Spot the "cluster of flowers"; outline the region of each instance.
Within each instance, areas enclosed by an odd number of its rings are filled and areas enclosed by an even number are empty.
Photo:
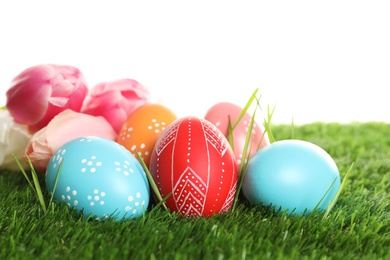
[[[85,77],[81,71],[73,66],[48,64],[43,64],[27,68],[15,77],[6,93],[6,104],[0,111],[0,168],[15,170],[19,169],[14,156],[22,163],[23,167],[27,168],[27,156],[31,161],[36,171],[44,173],[51,156],[61,145],[75,138],[87,135],[93,135],[115,140],[122,126],[129,115],[138,107],[149,102],[150,98],[150,91],[136,80],[125,78],[112,81],[99,83],[89,88]]]

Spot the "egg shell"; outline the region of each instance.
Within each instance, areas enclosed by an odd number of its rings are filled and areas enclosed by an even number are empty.
[[[118,220],[123,219],[127,219],[140,217],[146,210],[149,204],[150,196],[149,184],[145,173],[141,165],[129,151],[117,143],[111,140],[99,137],[90,136],[73,139],[62,146],[54,153],[49,162],[46,173],[46,188],[50,193],[54,193],[53,197],[56,201],[65,203],[83,213],[85,217],[93,217],[99,219],[104,219],[110,217]],[[56,183],[57,173],[59,174],[57,184]]]
[[[320,210],[326,210],[329,204],[335,197],[340,187],[340,175],[336,164],[330,155],[320,147],[310,142],[299,140],[283,140],[275,142],[260,150],[249,160],[246,174],[244,178],[242,189],[244,196],[251,202],[255,204],[260,204],[268,206],[275,206],[276,210],[281,209],[282,211],[287,210],[291,213],[299,214],[299,213],[312,212],[320,201],[318,208]]]
[[[243,109],[235,104],[228,102],[221,102],[212,106],[206,113],[204,118],[212,123],[217,126],[220,131],[228,138],[228,134],[229,118],[232,125],[236,122]],[[241,164],[243,153],[248,131],[252,117],[247,111],[241,119],[239,123],[232,132],[233,140],[233,149],[239,165]],[[249,148],[246,161],[255,154],[257,150],[262,148],[266,146],[270,143],[267,135],[265,135],[259,124],[254,121],[252,128],[251,136],[249,144]]]
[[[207,217],[228,211],[231,207],[235,196],[238,171],[233,152],[227,140],[217,127],[206,120],[201,118],[188,116],[176,120],[167,127],[158,139],[152,154],[150,164],[150,172],[163,198],[171,193],[166,202],[167,207],[172,211],[188,217]]]
[[[178,118],[175,113],[165,106],[160,104],[153,103],[149,103],[138,108],[128,117],[121,130],[117,138],[117,142],[122,145],[132,153],[135,155],[136,150],[147,166],[149,165],[151,153],[156,142],[162,131],[172,122]]]

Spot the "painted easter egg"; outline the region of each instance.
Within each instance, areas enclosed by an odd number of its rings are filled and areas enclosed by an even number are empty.
[[[46,173],[46,187],[49,192],[53,194],[54,200],[65,203],[83,213],[85,217],[91,217],[99,219],[104,219],[110,217],[119,220],[140,217],[146,210],[149,204],[150,196],[149,184],[145,173],[141,165],[135,157],[126,149],[122,146],[111,140],[99,137],[89,136],[87,137],[77,138],[68,142],[62,146],[54,153],[49,162]]]
[[[340,176],[337,165],[332,158],[325,150],[314,144],[306,141],[298,140],[283,140],[275,142],[260,150],[249,160],[246,174],[243,183],[242,190],[245,197],[252,203],[276,207],[276,210],[287,210],[291,213],[301,213],[313,211],[318,204],[318,210],[326,210],[329,204],[335,197],[340,187]]]
[[[242,112],[242,108],[232,103],[226,102],[220,102],[211,107],[206,113],[204,118],[212,123],[217,126],[220,131],[228,138],[229,119],[233,126],[237,120]],[[240,164],[243,159],[243,153],[249,129],[252,116],[247,112],[246,112],[232,132],[233,142],[233,148],[238,164]],[[256,151],[264,147],[269,144],[269,140],[267,135],[265,135],[263,130],[259,124],[254,121],[251,131],[250,139],[247,152],[246,161],[256,153]]]
[[[217,127],[205,119],[190,116],[177,119],[166,128],[159,138],[152,153],[150,164],[150,172],[163,198],[169,195],[166,204],[169,209],[182,215],[190,217],[210,216],[228,211],[232,205],[236,191],[237,177],[238,173],[236,164],[234,154],[227,140]]]
[[[122,145],[135,155],[136,150],[147,166],[149,165],[151,153],[156,142],[161,133],[168,125],[178,118],[171,110],[163,105],[154,103],[149,103],[138,108],[128,117],[121,130],[117,138],[117,142]]]

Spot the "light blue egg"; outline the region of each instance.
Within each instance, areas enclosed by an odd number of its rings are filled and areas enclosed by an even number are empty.
[[[287,210],[291,213],[305,213],[313,211],[318,204],[318,210],[326,210],[329,204],[335,197],[340,187],[340,176],[337,165],[332,158],[325,150],[314,144],[306,141],[298,140],[281,140],[273,143],[261,149],[249,160],[247,169],[242,188],[244,196],[251,202],[255,204],[260,204],[268,206],[275,206],[277,210]]]
[[[126,148],[111,140],[99,137],[90,136],[90,137],[77,138],[63,145],[54,153],[49,162],[46,173],[46,188],[51,193],[54,191],[53,199],[57,201],[66,203],[80,212],[82,211],[85,217],[92,217],[100,219],[111,217],[115,219],[123,219],[136,218],[142,216],[149,204],[150,196],[149,184],[145,173],[141,165],[138,161]],[[57,173],[59,174],[57,183],[56,185]]]

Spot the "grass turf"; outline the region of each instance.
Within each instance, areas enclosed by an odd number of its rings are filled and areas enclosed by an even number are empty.
[[[235,211],[209,218],[189,219],[169,214],[160,207],[153,207],[141,218],[119,222],[87,220],[62,204],[52,203],[47,214],[44,213],[34,193],[21,173],[2,170],[0,174],[0,259],[171,259],[390,259],[390,124],[378,123],[354,123],[348,124],[326,123],[315,123],[294,127],[293,134],[289,125],[273,125],[273,132],[276,140],[295,138],[310,141],[324,148],[335,160],[343,177],[353,162],[354,167],[336,205],[326,219],[321,212],[305,216],[291,216],[275,212],[269,208],[251,205],[242,197]],[[41,182],[44,188],[43,178]]]

